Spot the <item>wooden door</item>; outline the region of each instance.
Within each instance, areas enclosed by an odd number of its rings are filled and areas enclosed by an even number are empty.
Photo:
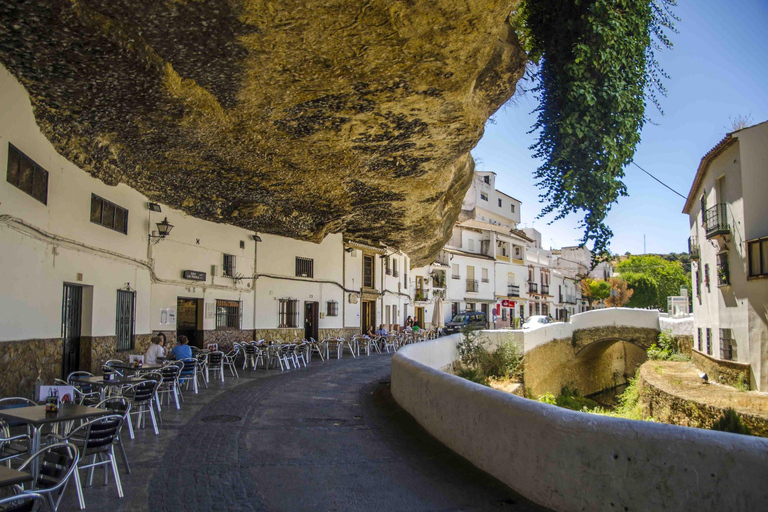
[[[180,335],[186,336],[189,340],[190,345],[195,346],[202,347],[202,342],[198,342],[197,337],[199,312],[198,307],[199,302],[198,299],[182,298],[177,298],[177,340]]]
[[[366,300],[362,302],[361,328],[362,332],[366,333],[370,327],[375,331],[377,327],[376,324],[376,316],[375,309],[376,311],[375,301],[370,301]]]
[[[305,331],[304,336],[308,341],[311,337],[318,341],[319,307],[319,302],[305,302]]]

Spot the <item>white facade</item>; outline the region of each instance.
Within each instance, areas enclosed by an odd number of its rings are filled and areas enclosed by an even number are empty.
[[[520,212],[521,202],[495,188],[495,173],[477,171],[469,190],[466,195],[461,209],[470,213],[468,217],[481,221],[515,229],[520,221]]]
[[[715,359],[731,360],[750,364],[753,387],[762,390],[768,389],[768,323],[766,306],[768,298],[768,202],[765,198],[768,193],[768,121],[728,135],[702,159],[684,209],[690,219],[692,267],[692,292],[695,329],[694,348]]]

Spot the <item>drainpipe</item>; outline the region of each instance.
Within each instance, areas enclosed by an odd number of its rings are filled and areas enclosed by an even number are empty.
[[[257,269],[257,250],[259,242],[254,239],[254,256],[252,288],[253,300],[253,315],[252,319],[253,333],[253,339],[257,341],[256,331],[257,293],[256,295],[257,284],[258,280],[257,279],[258,274]]]
[[[346,256],[347,252],[342,241],[342,306],[342,329],[341,336],[344,336],[344,330],[346,326],[346,307],[347,299],[345,290],[347,285],[346,280]]]

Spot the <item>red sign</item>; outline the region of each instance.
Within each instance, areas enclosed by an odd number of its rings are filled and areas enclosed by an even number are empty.
[[[510,308],[514,308],[515,306],[515,301],[503,300],[502,301],[502,307]]]

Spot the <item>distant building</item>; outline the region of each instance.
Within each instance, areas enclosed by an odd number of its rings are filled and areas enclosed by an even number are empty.
[[[695,331],[694,349],[713,363],[732,361],[750,365],[753,389],[768,390],[768,255],[768,138],[768,121],[730,133],[702,158],[683,211],[690,219],[690,250],[692,262],[692,293]]]

